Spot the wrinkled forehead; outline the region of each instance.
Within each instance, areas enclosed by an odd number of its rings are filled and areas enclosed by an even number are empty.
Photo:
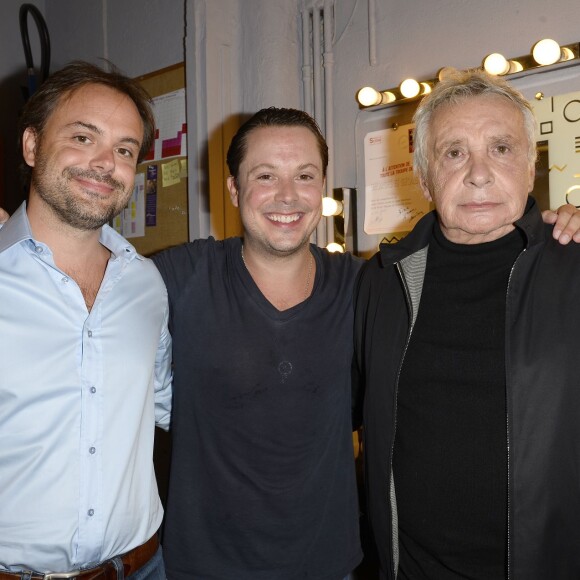
[[[499,139],[504,138],[516,141],[528,140],[523,113],[516,104],[507,98],[496,95],[476,95],[478,96],[463,97],[452,102],[445,102],[433,111],[429,127],[430,145],[436,149],[440,146],[441,142],[468,141],[478,139]]]

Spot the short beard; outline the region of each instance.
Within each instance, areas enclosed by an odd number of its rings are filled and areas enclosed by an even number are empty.
[[[130,194],[125,191],[122,183],[107,175],[103,175],[95,171],[76,168],[66,168],[58,179],[56,183],[47,183],[46,176],[48,172],[46,160],[41,157],[32,174],[31,182],[40,197],[54,212],[62,222],[76,229],[84,231],[92,231],[97,230],[117,216],[125,206]],[[120,197],[120,201],[100,210],[97,206],[87,207],[87,202],[84,203],[69,192],[69,186],[70,180],[77,177],[88,179],[108,185],[118,192],[123,192],[127,194]]]

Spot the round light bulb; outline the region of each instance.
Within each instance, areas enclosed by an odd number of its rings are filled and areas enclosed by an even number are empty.
[[[412,79],[406,79],[401,83],[400,88],[399,86],[402,95],[407,98],[412,98],[417,96],[420,92],[421,88],[419,84],[416,80]]]
[[[421,82],[420,84],[421,90],[421,94],[425,95],[430,93],[432,90],[432,88],[430,84],[426,82]]]
[[[363,87],[358,91],[357,96],[357,101],[363,106],[368,107],[376,105],[381,103],[381,95],[378,91],[371,87]]]
[[[395,94],[389,91],[383,91],[381,94],[381,104],[385,104],[390,103],[396,100],[396,98]]]
[[[563,61],[572,60],[574,57],[574,53],[570,48],[566,47],[561,47],[561,56],[560,60]]]
[[[559,61],[562,55],[562,52],[558,43],[551,39],[543,39],[534,45],[532,51],[532,55],[535,61],[540,65],[550,65]]]
[[[322,197],[322,215],[326,217],[336,216],[342,213],[343,207],[342,203],[330,197]]]
[[[523,71],[523,65],[518,61],[514,60],[510,60],[509,63],[510,67],[508,73],[512,74]]]
[[[344,253],[345,249],[343,245],[335,242],[330,242],[326,247],[327,250],[332,253]]]
[[[510,64],[504,56],[499,53],[492,53],[485,58],[483,62],[483,66],[486,72],[492,75],[504,75],[508,73],[510,68]]]
[[[580,185],[574,185],[569,188],[566,192],[565,198],[566,202],[571,204],[578,208],[580,207]]]

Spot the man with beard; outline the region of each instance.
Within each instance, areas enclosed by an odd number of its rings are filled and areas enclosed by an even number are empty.
[[[125,207],[133,188],[136,165],[151,145],[155,125],[148,97],[138,84],[115,71],[105,72],[91,64],[76,62],[49,77],[26,105],[21,118],[21,144],[30,196],[0,231],[0,580],[42,578],[44,574],[73,575],[84,580],[129,576],[137,580],[165,577],[157,533],[163,516],[152,463],[154,416],[161,425],[168,426],[170,408],[171,342],[167,327],[168,312],[167,293],[156,267],[106,224]]]

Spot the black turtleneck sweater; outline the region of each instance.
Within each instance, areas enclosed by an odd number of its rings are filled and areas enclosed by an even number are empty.
[[[465,578],[487,580],[504,579],[505,573],[507,506],[507,455],[504,333],[506,292],[511,268],[524,243],[518,230],[492,242],[473,245],[454,244],[447,240],[437,225],[429,248],[425,280],[417,319],[404,360],[398,388],[397,419],[393,464],[399,523],[400,556],[399,579],[446,580]]]

